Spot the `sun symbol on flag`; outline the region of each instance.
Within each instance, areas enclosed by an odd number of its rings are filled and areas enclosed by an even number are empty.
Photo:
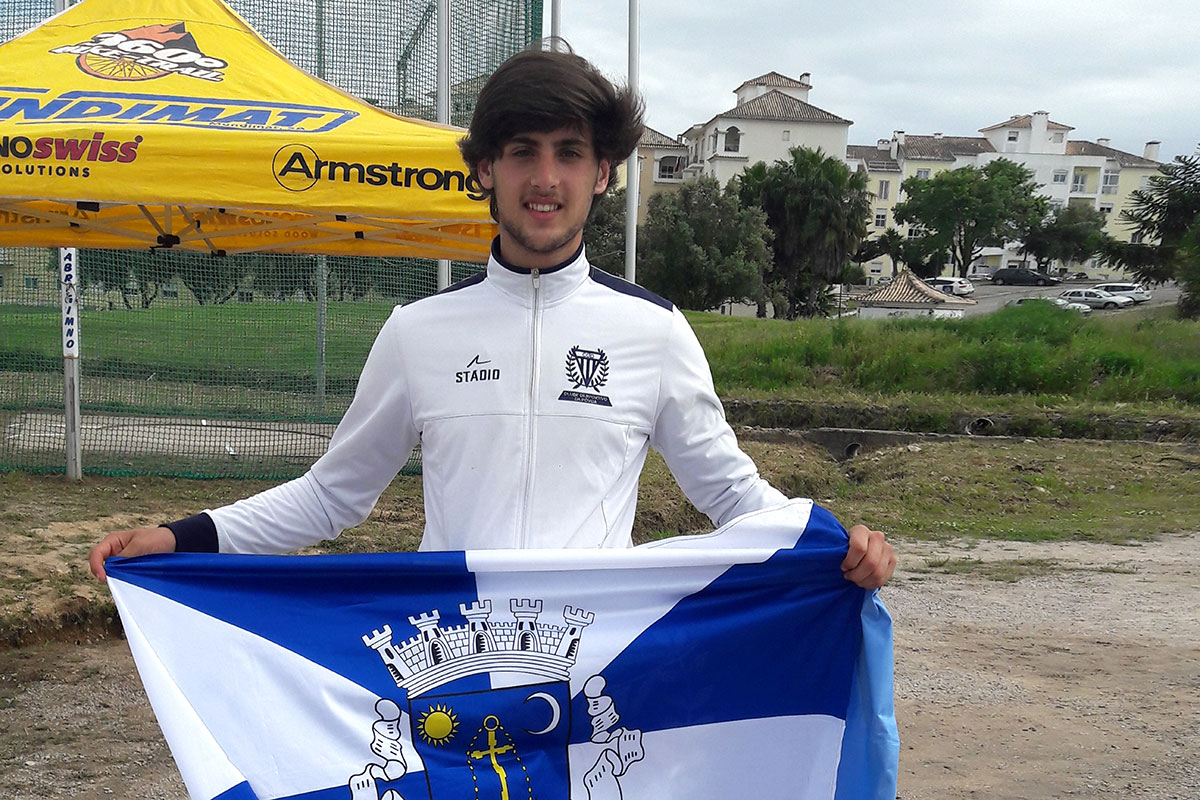
[[[437,746],[444,746],[452,739],[459,729],[459,723],[458,718],[453,709],[440,703],[425,710],[418,719],[417,728],[418,733],[427,743]]]

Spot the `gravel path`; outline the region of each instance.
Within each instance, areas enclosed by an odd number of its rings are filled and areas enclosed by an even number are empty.
[[[1134,547],[1079,544],[901,544],[902,569],[883,595],[896,620],[896,701],[902,740],[900,795],[904,800],[1099,798],[1200,799],[1200,534]],[[139,800],[173,800],[186,797],[134,672],[126,645],[119,641],[87,641],[0,652],[0,797],[23,800],[76,797]],[[1035,574],[1013,583],[985,578],[989,570],[1010,565]],[[969,572],[945,574],[966,563]]]

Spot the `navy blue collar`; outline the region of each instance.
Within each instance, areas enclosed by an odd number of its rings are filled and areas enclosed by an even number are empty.
[[[491,253],[496,262],[509,271],[520,273],[531,273],[531,268],[518,267],[505,260],[500,251],[500,236],[493,238]],[[565,268],[575,262],[580,256],[584,247],[582,239],[579,248],[567,259],[549,268],[542,268],[538,270],[541,275],[549,274]]]

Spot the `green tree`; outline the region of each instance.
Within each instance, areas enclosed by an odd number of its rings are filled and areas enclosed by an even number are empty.
[[[893,213],[898,221],[919,224],[937,241],[946,243],[956,272],[965,278],[969,267],[986,246],[1001,246],[1010,241],[1019,241],[1046,216],[1048,201],[1037,194],[1038,185],[1031,170],[1006,159],[997,159],[981,167],[968,166],[941,172],[928,179],[912,177],[903,182],[902,189],[907,198],[896,205]]]
[[[1121,219],[1132,231],[1139,244],[1113,243],[1109,249],[1109,260],[1126,267],[1144,281],[1156,283],[1174,279],[1180,284],[1181,293],[1177,309],[1180,316],[1189,319],[1200,319],[1200,155],[1176,157],[1173,162],[1160,167],[1159,174],[1151,177],[1147,188],[1133,192],[1131,207],[1121,212]]]
[[[747,169],[737,180],[737,190],[744,205],[761,207],[774,234],[773,266],[768,284],[787,300],[785,317],[818,316],[826,305],[826,288],[839,280],[852,254],[856,253],[867,232],[868,216],[871,210],[866,173],[854,171],[840,159],[826,156],[820,149],[792,148],[789,160],[779,160],[769,167],[761,161]],[[778,302],[775,316],[781,316]]]
[[[678,191],[655,194],[649,198],[646,220],[639,235],[638,279],[648,288],[669,299],[681,308],[700,310],[714,309],[726,302],[756,299],[760,293],[762,274],[771,262],[771,233],[761,210],[742,206],[735,191],[722,189],[714,178],[702,178],[696,182],[683,184]]]
[[[625,250],[626,190],[623,188],[610,191],[594,199],[589,221],[583,232],[588,260],[590,264],[608,273],[619,276],[625,276]]]
[[[102,292],[116,291],[120,294],[123,305],[128,309],[132,309],[130,298],[133,293],[130,285],[131,275],[129,262],[122,251],[90,249],[80,249],[78,253],[80,287],[87,288],[98,285]]]
[[[1033,227],[1023,238],[1021,253],[1034,257],[1040,271],[1046,271],[1052,261],[1059,260],[1065,265],[1071,262],[1083,262],[1104,251],[1107,237],[1103,230],[1107,220],[1107,216],[1090,205],[1072,204],[1055,212]]]

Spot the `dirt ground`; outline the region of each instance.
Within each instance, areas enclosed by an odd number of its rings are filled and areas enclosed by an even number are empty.
[[[896,623],[896,703],[902,742],[899,797],[905,800],[969,798],[1143,798],[1185,800],[1200,799],[1200,534],[1140,545],[971,543],[901,543],[901,569],[883,595]],[[124,641],[99,639],[0,651],[0,797],[22,800],[75,797],[149,800],[182,798],[186,796],[144,696]]]

